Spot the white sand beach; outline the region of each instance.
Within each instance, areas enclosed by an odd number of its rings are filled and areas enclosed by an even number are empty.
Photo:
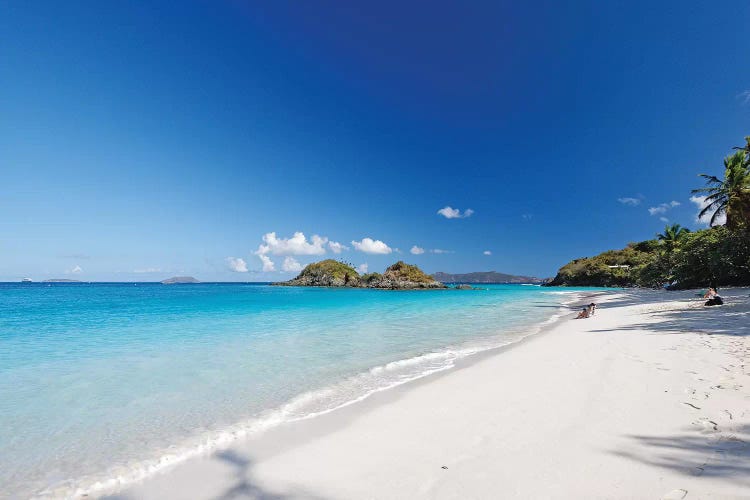
[[[572,321],[573,311],[550,329],[513,346],[481,356],[450,371],[374,395],[364,401],[313,419],[289,424],[210,456],[192,459],[113,496],[131,499],[283,498],[353,499],[640,498],[750,498],[750,368],[746,365],[750,351],[750,291],[746,289],[722,290],[725,306],[706,308],[693,292],[631,291],[605,293],[595,299],[601,305],[594,318]]]

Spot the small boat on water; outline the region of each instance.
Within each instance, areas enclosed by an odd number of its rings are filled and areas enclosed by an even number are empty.
[[[33,282],[32,279],[28,278],[24,278],[20,281],[23,283],[31,283]]]

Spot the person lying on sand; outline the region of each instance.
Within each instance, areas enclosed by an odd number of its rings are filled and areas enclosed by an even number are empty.
[[[717,290],[713,288],[709,288],[704,297],[708,299],[704,305],[706,306],[723,305],[723,300],[719,294],[718,294]]]
[[[590,314],[589,313],[589,309],[588,307],[584,307],[577,317],[574,319],[584,319],[589,318]]]

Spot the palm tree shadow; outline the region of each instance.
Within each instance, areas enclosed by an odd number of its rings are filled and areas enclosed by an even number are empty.
[[[251,472],[254,462],[249,458],[245,457],[234,451],[230,450],[226,450],[215,454],[214,457],[231,465],[235,470],[235,483],[214,499],[219,500],[249,499],[256,500],[323,500],[322,497],[303,491],[292,494],[282,494],[272,492],[251,481]]]
[[[698,332],[710,335],[719,335],[737,337],[750,336],[750,299],[746,296],[747,292],[743,290],[727,290],[727,294],[721,293],[725,300],[725,305],[721,306],[707,307],[702,306],[703,299],[696,299],[695,307],[656,311],[650,314],[659,320],[654,322],[635,323],[624,326],[618,326],[616,330],[640,330],[651,331],[664,334],[683,334],[687,332]],[[614,307],[621,305],[646,304],[643,300],[637,302],[637,295],[632,298],[626,298],[619,302],[607,302],[606,307]],[[610,333],[608,329],[596,329],[592,332]]]
[[[713,477],[722,478],[736,486],[750,487],[750,424],[734,426],[730,431],[708,436],[692,433],[687,433],[669,436],[656,436],[634,435],[627,436],[638,443],[641,453],[618,450],[610,452],[615,455],[640,462],[647,465],[672,470],[687,476]]]

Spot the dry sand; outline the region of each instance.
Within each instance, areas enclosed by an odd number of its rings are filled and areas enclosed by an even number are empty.
[[[641,498],[750,498],[750,370],[746,364],[750,350],[750,300],[747,289],[723,290],[727,305],[707,309],[691,292],[618,292],[599,297],[601,307],[592,319],[562,320],[546,332],[447,372],[376,395],[360,403],[311,420],[289,424],[210,456],[190,460],[117,494],[117,498],[152,499],[268,498],[374,499]]]

